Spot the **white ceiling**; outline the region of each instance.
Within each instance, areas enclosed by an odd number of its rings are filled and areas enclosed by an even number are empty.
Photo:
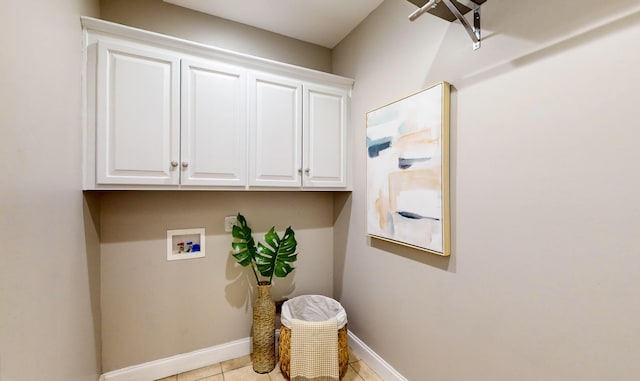
[[[220,17],[326,47],[331,49],[338,43],[378,6],[384,0],[163,0],[169,3]]]

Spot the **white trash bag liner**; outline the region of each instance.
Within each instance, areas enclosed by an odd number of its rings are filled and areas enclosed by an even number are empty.
[[[281,324],[290,329],[293,324],[292,319],[313,322],[321,322],[329,319],[335,317],[337,321],[337,328],[340,329],[344,327],[347,322],[347,316],[345,311],[341,304],[333,299],[322,295],[302,295],[288,300],[282,305],[281,316]]]

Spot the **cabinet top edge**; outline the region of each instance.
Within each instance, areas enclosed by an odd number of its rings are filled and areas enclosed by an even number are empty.
[[[229,61],[233,63],[247,65],[260,69],[275,70],[299,75],[304,80],[319,80],[350,87],[355,83],[354,79],[282,62],[238,52],[172,36],[124,25],[87,16],[80,16],[83,29],[88,32],[94,31],[157,44],[167,48],[175,48],[188,51],[192,53],[205,53],[211,57]]]

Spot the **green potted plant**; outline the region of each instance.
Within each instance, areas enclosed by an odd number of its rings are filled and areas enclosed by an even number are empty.
[[[289,225],[281,238],[273,226],[264,236],[265,243],[256,244],[253,238],[251,229],[242,215],[238,212],[236,225],[233,226],[232,231],[233,240],[232,245],[232,254],[238,263],[244,267],[250,266],[257,282],[258,296],[253,307],[253,325],[252,329],[253,343],[252,359],[254,372],[267,373],[275,368],[275,304],[270,294],[273,276],[280,277],[285,277],[294,270],[293,263],[297,260],[295,232]]]
[[[250,266],[256,279],[257,285],[266,284],[271,284],[274,275],[277,277],[285,277],[294,270],[293,264],[297,259],[297,252],[296,254],[297,243],[294,230],[290,226],[286,229],[282,238],[278,234],[273,226],[264,236],[265,244],[261,243],[256,244],[252,236],[252,230],[248,225],[245,218],[238,212],[236,225],[232,227],[232,235],[234,239],[232,243],[233,255],[237,262],[244,267]],[[260,276],[267,278],[261,280]]]

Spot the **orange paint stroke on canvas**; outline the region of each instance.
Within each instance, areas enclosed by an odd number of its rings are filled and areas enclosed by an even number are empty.
[[[418,146],[422,146],[434,144],[439,142],[439,137],[433,137],[433,133],[432,129],[425,129],[420,131],[410,133],[400,136],[393,145],[399,149],[405,149],[411,147]]]
[[[388,176],[389,191],[388,210],[395,211],[397,207],[396,202],[397,197],[404,191],[408,191],[422,189],[437,190],[441,190],[441,183],[440,170],[436,168],[432,169],[428,169],[392,172]]]
[[[382,193],[380,190],[378,197],[375,201],[375,206],[379,221],[379,225],[382,230],[385,230],[389,224],[389,201]]]

